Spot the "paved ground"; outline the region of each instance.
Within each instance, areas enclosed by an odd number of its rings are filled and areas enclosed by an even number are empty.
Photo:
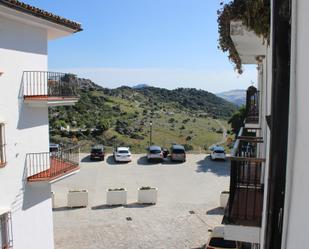
[[[223,210],[218,208],[220,191],[229,189],[229,162],[213,162],[203,155],[188,155],[186,164],[174,164],[167,162],[160,164],[148,164],[142,155],[134,155],[132,164],[114,164],[112,157],[110,155],[105,162],[92,162],[84,155],[79,173],[57,182],[51,186],[56,195],[56,208],[54,212],[54,223],[55,245],[56,249],[97,249],[102,248],[133,249],[137,248],[146,249],[168,249],[199,248],[207,242],[209,228],[220,223],[222,219]],[[72,209],[66,209],[66,194],[69,189],[89,189],[89,204],[88,208]],[[111,208],[106,206],[106,188],[125,187],[128,191],[128,206]],[[141,186],[159,187],[158,202],[156,206],[141,206],[136,204],[137,196],[137,189]],[[126,220],[130,216],[133,220]]]

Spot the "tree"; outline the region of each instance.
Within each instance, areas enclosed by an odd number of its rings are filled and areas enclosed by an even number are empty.
[[[239,108],[239,110],[234,113],[228,122],[230,125],[231,123],[232,131],[233,133],[237,135],[238,134],[241,127],[243,126],[245,118],[246,118],[246,110],[245,106],[243,106]]]
[[[110,128],[110,124],[109,120],[103,119],[101,119],[98,123],[96,128],[102,132],[102,133]]]

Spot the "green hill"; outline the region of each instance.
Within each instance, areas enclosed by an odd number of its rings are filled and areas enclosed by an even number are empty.
[[[74,106],[50,108],[50,126],[52,142],[63,143],[80,141],[89,146],[96,143],[101,143],[111,147],[121,145],[131,146],[134,152],[143,152],[149,143],[150,120],[153,124],[153,142],[168,148],[172,142],[184,144],[189,148],[198,152],[222,139],[222,129],[216,119],[220,119],[222,124],[227,127],[226,121],[236,109],[234,105],[206,91],[201,90],[180,88],[173,90],[151,87],[136,88],[122,87],[115,89],[102,88],[89,80],[80,79],[79,102]]]

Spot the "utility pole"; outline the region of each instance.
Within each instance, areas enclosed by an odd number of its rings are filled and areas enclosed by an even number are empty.
[[[150,137],[149,146],[153,145],[152,144],[152,126],[153,124],[151,120],[150,122]]]

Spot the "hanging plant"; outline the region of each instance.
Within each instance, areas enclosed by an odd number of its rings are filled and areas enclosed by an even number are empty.
[[[228,52],[228,57],[231,62],[235,64],[235,70],[240,74],[243,72],[241,59],[238,53],[230,36],[230,24],[231,20],[235,20],[242,21],[244,25],[248,27],[248,29],[253,31],[259,36],[263,37],[265,42],[269,43],[270,17],[270,0],[235,0],[225,4],[222,2],[220,3],[222,8],[218,10],[218,29],[219,35],[218,44],[219,42],[218,48],[224,52]]]

